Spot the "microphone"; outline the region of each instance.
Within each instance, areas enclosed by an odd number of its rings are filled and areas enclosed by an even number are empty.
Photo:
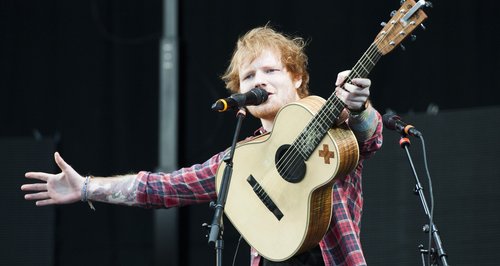
[[[249,105],[258,105],[266,101],[268,97],[267,91],[258,87],[256,87],[245,93],[240,93],[234,94],[227,98],[217,100],[211,107],[212,110],[220,112],[224,112],[232,108],[237,108]]]
[[[419,138],[423,135],[412,125],[410,125],[403,122],[399,116],[393,113],[387,113],[383,115],[383,123],[388,129],[398,131],[400,134],[414,136]]]

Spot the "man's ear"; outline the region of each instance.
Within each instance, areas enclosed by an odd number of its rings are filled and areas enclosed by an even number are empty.
[[[298,78],[294,80],[294,85],[295,89],[299,89],[302,83],[302,79],[300,78]]]

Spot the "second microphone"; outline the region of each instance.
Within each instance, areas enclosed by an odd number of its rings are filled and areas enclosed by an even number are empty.
[[[230,109],[243,107],[249,105],[258,105],[266,101],[268,97],[267,91],[261,88],[257,87],[245,93],[240,93],[234,94],[229,97],[222,99],[217,100],[212,106],[211,109],[215,111],[224,112]]]

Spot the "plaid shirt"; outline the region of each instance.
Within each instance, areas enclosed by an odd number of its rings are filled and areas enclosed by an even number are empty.
[[[332,206],[333,210],[331,223],[329,229],[319,244],[326,266],[335,265],[367,265],[360,244],[360,223],[363,205],[362,190],[362,177],[363,161],[368,158],[382,146],[382,126],[380,114],[376,112],[376,130],[373,136],[360,144],[360,159],[356,168],[343,179],[338,179],[334,184],[332,192]],[[139,182],[137,194],[137,199],[140,206],[148,208],[167,208],[211,201],[216,200],[215,183],[215,177],[219,165],[224,155],[224,151],[215,155],[202,164],[198,164],[169,173],[159,173],[141,172],[136,176]],[[251,256],[251,266],[258,266],[261,258],[256,251],[252,249]]]

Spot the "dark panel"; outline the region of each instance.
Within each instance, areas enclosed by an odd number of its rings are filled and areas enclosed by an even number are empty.
[[[419,128],[425,136],[429,166],[432,179],[435,202],[434,221],[440,231],[444,246],[449,254],[449,264],[454,265],[496,265],[496,254],[490,251],[500,249],[500,220],[498,194],[500,183],[500,168],[498,163],[500,144],[497,137],[500,128],[500,124],[492,121],[500,115],[500,107],[442,112],[437,115],[407,115],[403,119]],[[378,154],[366,163],[363,186],[365,201],[362,234],[362,241],[368,262],[373,265],[421,265],[417,244],[427,245],[427,235],[422,232],[422,225],[428,223],[418,196],[412,193],[415,183],[405,152],[398,146],[399,137],[397,133],[386,129],[384,133],[384,146]],[[410,149],[423,188],[428,193],[428,184],[423,163],[420,141],[413,138]],[[427,193],[427,201],[430,208],[430,198]]]
[[[24,173],[28,170],[53,172],[52,155],[54,151],[54,142],[50,140],[40,140],[15,138],[17,139],[0,139],[0,162],[2,162],[0,169],[0,201],[2,205],[0,224],[0,246],[1,252],[0,265],[53,265],[55,252],[54,234],[55,230],[55,212],[54,207],[35,207],[33,202],[24,201],[24,193],[20,189],[21,185],[31,181],[23,177]]]
[[[125,1],[63,1],[54,0],[45,2],[27,1],[0,1],[0,34],[3,40],[0,44],[0,125],[0,136],[30,136],[35,129],[43,135],[59,135],[60,139],[57,149],[66,161],[83,175],[89,174],[105,176],[135,172],[144,169],[154,170],[157,165],[157,140],[158,42],[161,29],[161,0],[143,2],[131,0]],[[57,265],[153,265],[152,211],[96,203],[97,212],[92,212],[83,202],[70,205],[56,206],[55,244],[58,251],[51,260]],[[49,166],[53,165],[53,157],[51,153],[44,160]],[[31,212],[40,210],[28,202]],[[23,198],[21,192],[13,198]],[[25,166],[22,171],[31,169]]]

